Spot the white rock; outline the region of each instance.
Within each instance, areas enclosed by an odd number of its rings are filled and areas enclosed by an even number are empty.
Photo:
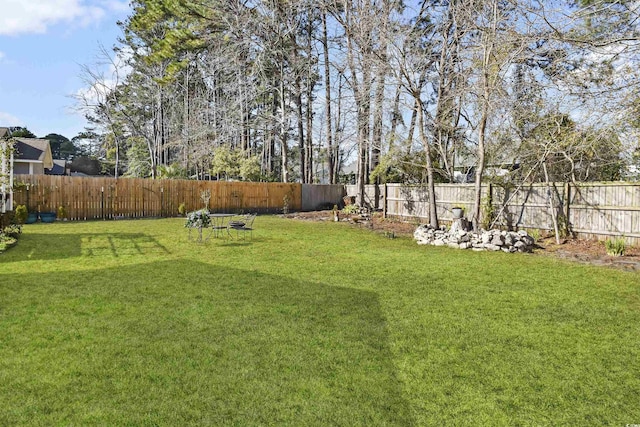
[[[505,243],[504,240],[504,236],[500,235],[502,234],[497,234],[496,236],[495,234],[490,243],[493,245],[497,246],[501,246]]]
[[[504,244],[507,246],[511,246],[514,244],[514,240],[513,235],[512,235],[509,233],[504,236]]]

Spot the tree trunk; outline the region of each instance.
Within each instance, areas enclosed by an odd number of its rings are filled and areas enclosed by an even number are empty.
[[[284,72],[284,68],[281,64],[280,75],[280,89],[279,93],[280,97],[280,131],[281,153],[281,165],[282,169],[281,172],[282,182],[287,183],[288,181],[288,154],[286,120],[286,100],[285,95]]]
[[[478,130],[477,164],[476,169],[474,190],[475,188],[474,207],[472,218],[473,227],[476,232],[480,229],[481,194],[482,188],[482,179],[484,171],[485,161],[485,138],[488,112],[485,106],[485,111],[483,111],[479,125]]]
[[[345,29],[346,33],[347,53],[347,60],[350,72],[350,81],[356,104],[356,113],[358,148],[357,189],[357,204],[363,208],[365,204],[366,162],[368,149],[370,109],[369,93],[370,89],[370,75],[365,62],[361,60],[360,69],[356,67],[355,60],[356,50],[351,32],[355,30],[351,17],[350,10],[351,6],[347,6],[345,10],[346,18],[346,24]],[[359,73],[362,75],[361,84],[357,77]]]
[[[395,94],[394,99],[392,111],[391,123],[389,143],[389,151],[395,145],[397,137],[397,129],[398,123],[401,118],[400,114],[399,109],[401,90],[401,83],[398,83]]]
[[[305,137],[306,168],[307,172],[306,177],[306,183],[314,183],[313,162],[313,156],[314,158],[312,134],[313,122],[313,93],[315,85],[315,80],[313,76],[313,48],[312,44],[313,36],[313,29],[311,15],[309,13],[307,27],[307,39],[306,52],[307,56],[306,99],[307,103],[306,108],[306,139]]]
[[[437,212],[437,206],[436,204],[437,200],[435,191],[434,170],[431,155],[431,145],[426,136],[424,131],[423,110],[423,105],[419,93],[413,95],[415,96],[418,110],[417,116],[419,135],[425,149],[426,155],[426,164],[428,184],[429,210],[429,223],[433,228],[438,228],[439,224]]]
[[[373,110],[373,135],[371,149],[371,155],[370,170],[373,171],[378,165],[380,161],[380,155],[382,146],[383,134],[382,130],[384,94],[385,84],[385,69],[386,55],[383,54],[381,61],[383,63],[378,65],[378,69],[375,92],[375,102]],[[379,190],[380,178],[378,174],[375,181],[375,187],[374,208],[379,209]]]
[[[325,121],[327,144],[326,142],[329,180],[329,184],[336,184],[337,180],[336,161],[336,153],[334,153],[332,129],[331,100],[331,85],[330,72],[329,51],[327,25],[327,18],[326,11],[323,7],[322,14],[322,26],[323,30],[322,35],[323,52],[324,60],[324,73],[325,95]]]
[[[302,183],[307,183],[307,168],[305,148],[304,127],[303,121],[302,90],[299,76],[296,80],[296,91],[295,95],[296,99],[297,132],[300,166],[300,179]]]
[[[547,189],[547,194],[549,198],[549,206],[553,224],[554,228],[555,238],[557,244],[559,245],[561,244],[560,237],[558,220],[554,200],[554,193],[552,190],[546,163],[545,159],[542,164],[545,177],[545,181]]]

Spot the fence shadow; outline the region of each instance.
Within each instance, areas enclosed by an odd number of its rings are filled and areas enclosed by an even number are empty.
[[[3,263],[29,260],[34,261],[62,259],[84,256],[93,257],[107,256],[114,257],[121,257],[130,255],[151,254],[170,254],[171,252],[162,244],[158,240],[147,234],[141,233],[95,233],[75,234],[67,233],[61,234],[31,235],[27,233],[23,233],[18,242],[17,246],[3,255]]]

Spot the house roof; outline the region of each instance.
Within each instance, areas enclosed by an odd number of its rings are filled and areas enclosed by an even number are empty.
[[[9,136],[10,134],[9,129],[6,127],[0,127],[0,138],[4,138]]]
[[[14,149],[15,147],[14,161],[19,162],[21,161],[26,162],[42,162],[45,168],[50,169],[53,167],[53,160],[49,141],[45,139],[27,138],[15,138],[15,142]]]
[[[50,175],[65,175],[66,171],[66,160],[57,159],[53,159],[53,167],[49,169],[45,170],[45,174]]]

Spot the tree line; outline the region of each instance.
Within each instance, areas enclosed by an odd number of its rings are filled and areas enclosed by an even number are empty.
[[[360,202],[364,200],[364,184],[399,181],[429,184],[431,201],[435,201],[434,182],[454,182],[462,176],[475,182],[476,200],[471,217],[477,226],[480,215],[480,187],[488,180],[506,183],[605,180],[619,179],[639,164],[638,138],[640,107],[638,71],[640,4],[631,0],[421,0],[132,0],[132,14],[120,24],[123,36],[113,50],[102,48],[101,62],[82,67],[88,89],[76,97],[90,124],[102,156],[113,162],[116,175],[213,177],[217,179],[265,180],[337,183],[346,164],[354,162]],[[430,222],[438,224],[434,202]]]

